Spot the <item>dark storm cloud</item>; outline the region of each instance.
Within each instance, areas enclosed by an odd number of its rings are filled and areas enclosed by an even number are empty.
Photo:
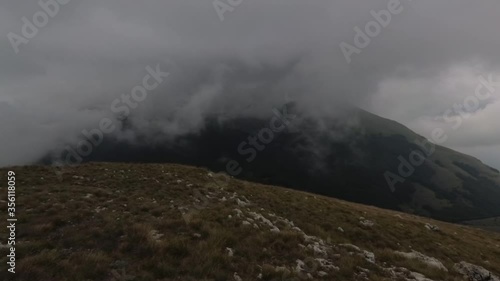
[[[200,129],[207,114],[236,115],[266,115],[289,99],[295,99],[306,111],[320,115],[333,112],[334,105],[350,104],[363,107],[407,124],[420,117],[434,117],[468,94],[463,88],[453,91],[454,78],[466,73],[469,80],[479,73],[500,73],[498,52],[500,45],[498,34],[500,2],[492,1],[473,2],[462,0],[431,1],[401,0],[403,11],[392,18],[390,23],[348,64],[339,46],[343,42],[353,44],[356,26],[362,28],[373,18],[369,11],[387,9],[388,0],[356,0],[352,1],[244,0],[221,21],[211,1],[193,0],[161,1],[157,0],[135,1],[128,0],[82,1],[73,0],[59,7],[59,11],[25,44],[20,44],[17,55],[7,37],[10,32],[22,36],[23,16],[30,20],[41,8],[37,1],[5,1],[0,4],[0,117],[2,124],[0,143],[1,165],[30,163],[61,144],[77,140],[82,130],[96,127],[100,119],[115,115],[110,109],[111,102],[139,84],[146,73],[145,67],[159,64],[172,75],[134,110],[130,118],[144,131],[160,128],[168,136]],[[477,133],[464,127],[450,145],[473,147],[481,145],[475,137]],[[470,124],[479,122],[483,128],[494,125],[492,117],[484,117],[480,111],[477,120],[471,119]],[[494,144],[500,144],[500,135],[490,133],[489,137]],[[433,123],[419,124],[411,127],[423,131]]]

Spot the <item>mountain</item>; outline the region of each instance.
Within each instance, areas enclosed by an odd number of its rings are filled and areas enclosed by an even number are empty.
[[[6,190],[8,169],[15,172],[16,190],[16,255],[15,274],[1,270],[0,280],[37,281],[70,281],[215,280],[219,281],[260,280],[360,280],[448,281],[483,280],[498,281],[500,258],[500,234],[443,222],[408,214],[344,201],[310,193],[243,181],[200,168],[169,164],[90,163],[67,168],[60,178],[47,166],[12,167],[0,169],[0,189]],[[0,199],[5,209],[8,192],[2,192]],[[1,237],[8,237],[8,229],[2,226],[0,233]],[[0,258],[2,264],[7,264],[9,259],[5,253]],[[13,250],[4,245],[6,238],[0,246],[7,253]]]
[[[214,171],[225,171],[241,179],[268,184],[278,185],[360,203],[382,207],[454,222],[482,219],[500,215],[500,173],[477,159],[440,146],[434,146],[424,138],[398,123],[358,109],[326,118],[318,118],[300,113],[292,103],[283,108],[270,113],[267,118],[214,116],[208,118],[204,127],[199,131],[172,138],[162,135],[161,131],[144,133],[125,120],[122,127],[124,134],[135,135],[135,139],[125,141],[108,138],[100,145],[84,161],[178,163],[206,167]],[[287,125],[283,131],[273,132],[269,127],[281,128],[280,118]],[[47,156],[43,162],[50,163],[55,159]]]

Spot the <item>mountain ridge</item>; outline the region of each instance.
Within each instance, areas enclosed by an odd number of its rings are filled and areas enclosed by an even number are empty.
[[[136,136],[132,143],[108,138],[84,161],[175,163],[208,167],[215,171],[226,171],[228,162],[234,160],[242,170],[237,178],[298,189],[306,187],[308,191],[356,202],[457,222],[500,216],[500,172],[484,164],[480,160],[438,145],[434,146],[436,152],[426,157],[422,165],[414,168],[414,172],[392,189],[385,175],[389,172],[397,176],[401,157],[407,158],[411,153],[418,152],[426,155],[425,149],[415,143],[416,140],[429,142],[403,125],[360,109],[343,115],[339,118],[316,119],[298,112],[292,104],[287,110],[298,116],[293,121],[293,129],[280,132],[262,150],[246,146],[254,151],[254,160],[240,153],[238,146],[269,126],[269,119],[248,117],[228,119],[212,117],[199,132],[179,136],[173,139],[165,138],[152,141],[149,135],[143,134],[130,123],[123,128],[124,132],[135,132]],[[43,161],[50,164],[55,158],[47,157]]]

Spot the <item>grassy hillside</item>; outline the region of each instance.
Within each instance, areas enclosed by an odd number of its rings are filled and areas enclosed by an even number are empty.
[[[479,220],[469,221],[463,222],[464,224],[474,226],[483,229],[493,231],[500,232],[500,217],[495,217],[493,218],[488,218]]]
[[[50,281],[55,280],[338,280],[466,280],[453,266],[463,261],[483,267],[495,275],[500,275],[500,235],[469,227],[440,222],[407,214],[351,203],[308,193],[232,179],[220,174],[214,174],[204,169],[177,165],[92,163],[76,167],[65,168],[60,179],[50,167],[39,166],[10,168],[16,172],[17,186],[17,262],[15,279],[2,268],[0,280]],[[6,214],[6,169],[0,169],[1,176],[1,213]],[[0,237],[7,237],[6,228],[0,228]],[[2,253],[0,263],[6,265],[7,259]]]

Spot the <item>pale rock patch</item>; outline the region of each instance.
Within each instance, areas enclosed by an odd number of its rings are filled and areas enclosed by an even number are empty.
[[[245,207],[251,204],[249,203],[251,202],[246,202],[241,200],[238,198],[236,198],[237,203],[239,207]]]
[[[360,217],[360,221],[359,223],[364,226],[369,227],[371,227],[376,224],[373,221],[365,219],[362,217]]]
[[[161,237],[165,236],[163,235],[165,234],[161,234],[156,230],[151,230],[149,233],[150,237],[154,240],[156,241],[160,241]]]
[[[371,263],[375,263],[376,259],[375,258],[375,254],[372,252],[366,250],[362,250],[362,249],[355,245],[349,244],[339,244],[339,246],[350,249],[354,250],[357,254],[365,258],[365,260],[366,260]]]
[[[319,264],[321,268],[329,270],[333,270],[337,271],[341,269],[333,264],[331,261],[321,258],[317,258],[315,259]]]
[[[240,209],[234,209],[235,213],[236,211],[236,216],[239,217],[240,217],[244,214],[243,213]]]
[[[425,228],[426,228],[431,231],[440,231],[440,228],[438,226],[427,223],[425,224]]]
[[[323,271],[319,271],[318,274],[318,276],[323,277],[328,275],[329,274]]]
[[[237,281],[243,281],[239,275],[235,272],[233,275],[234,280]]]
[[[500,277],[497,276],[492,273],[488,270],[480,266],[475,265],[464,261],[455,264],[453,268],[456,271],[460,273],[469,280],[474,281],[481,281],[485,280],[492,281],[500,281]]]
[[[420,261],[428,265],[442,270],[447,272],[448,270],[443,264],[442,262],[435,258],[427,256],[417,251],[413,250],[411,250],[413,251],[408,253],[400,252],[396,251],[395,254],[402,256],[408,259],[415,259]]]

